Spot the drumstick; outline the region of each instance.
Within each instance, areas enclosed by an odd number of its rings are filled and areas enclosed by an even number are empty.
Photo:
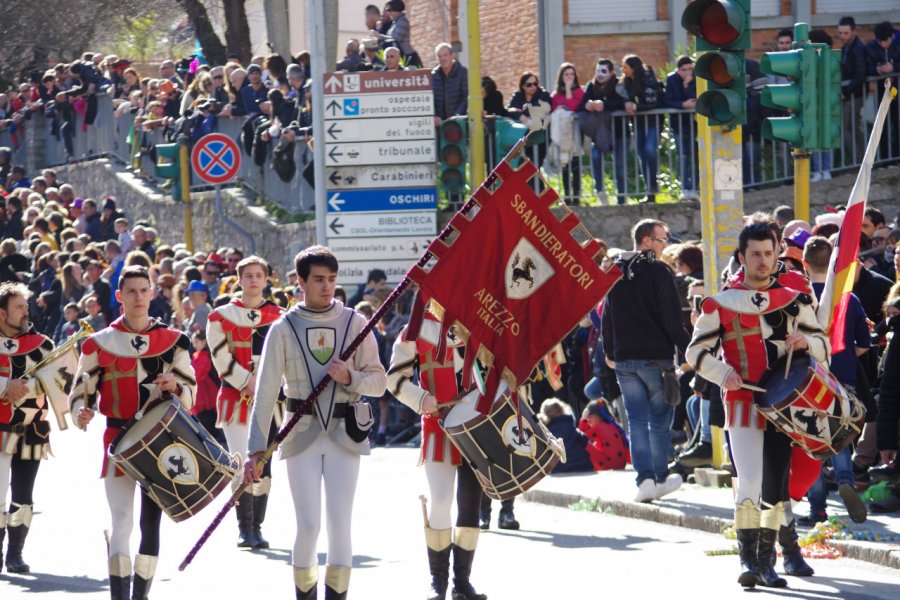
[[[427,499],[424,495],[420,495],[419,498],[421,502],[422,512],[424,524],[425,528],[429,528],[430,526],[427,509]]]
[[[761,387],[746,383],[747,382],[742,382],[740,387],[750,390],[764,393],[768,391],[767,390]]]
[[[794,349],[793,344],[788,351],[785,367],[784,379],[787,379],[789,376],[791,362]],[[798,323],[795,318],[794,325],[792,335],[796,334],[798,330]]]
[[[339,357],[343,361],[347,361],[390,308],[412,283],[412,279],[407,274],[376,311]],[[220,510],[178,567],[179,571],[184,571],[215,530],[249,485],[244,483],[234,492],[224,507]],[[299,410],[283,425],[257,462],[257,468],[261,469],[274,453],[303,415]],[[305,402],[313,403],[332,381],[331,375],[326,374],[318,383],[307,398]],[[507,154],[501,162],[507,162],[520,153],[526,144],[523,138]],[[474,195],[459,209],[458,214],[466,215],[477,204]],[[423,269],[433,257],[432,252],[426,251],[414,265]],[[455,230],[449,223],[439,234],[438,239],[446,241]],[[496,169],[486,178],[482,186],[487,187],[493,184],[497,178]]]

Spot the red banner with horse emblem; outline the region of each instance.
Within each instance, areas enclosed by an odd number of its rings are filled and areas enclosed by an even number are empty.
[[[538,170],[527,160],[516,170],[505,159],[473,196],[475,206],[465,214],[461,211],[450,220],[449,227],[457,233],[450,241],[434,240],[428,249],[437,259],[428,270],[416,265],[407,273],[432,303],[432,310],[440,316],[445,330],[452,326],[466,342],[466,362],[470,367],[476,356],[489,369],[478,410],[487,413],[501,379],[513,390],[526,381],[535,366],[606,294],[622,275],[615,266],[601,269],[595,261],[601,247],[571,211],[559,220],[549,208],[558,202],[558,195],[548,185],[539,196],[528,183]],[[583,243],[579,243],[572,234],[577,227],[586,235]],[[463,373],[468,380],[470,368]]]

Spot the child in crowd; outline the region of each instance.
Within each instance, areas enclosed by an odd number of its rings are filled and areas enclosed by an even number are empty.
[[[540,405],[540,418],[550,432],[564,443],[567,461],[557,463],[551,474],[573,472],[584,472],[594,470],[587,450],[588,440],[586,436],[578,430],[570,406],[557,398],[548,398]]]
[[[135,244],[132,238],[128,220],[125,218],[117,218],[114,222],[114,230],[117,235],[121,253],[123,256],[135,249]]]
[[[224,435],[221,430],[216,428],[216,420],[217,416],[216,401],[220,384],[220,379],[212,362],[211,354],[208,347],[205,330],[192,333],[192,343],[194,350],[191,361],[197,383],[196,400],[190,412],[217,440],[224,444]]]
[[[88,295],[82,300],[83,306],[83,311],[87,313],[86,322],[92,327],[95,332],[106,328],[108,324],[102,310],[101,305],[96,295]]]
[[[75,303],[68,303],[64,308],[64,319],[60,320],[55,332],[53,340],[57,347],[63,344],[73,335],[79,330],[80,326],[78,321],[80,314],[79,306]]]
[[[587,450],[595,470],[623,469],[630,460],[627,438],[624,431],[614,420],[605,406],[605,400],[601,399],[589,402],[583,412],[579,427],[580,431],[586,435],[589,442]]]

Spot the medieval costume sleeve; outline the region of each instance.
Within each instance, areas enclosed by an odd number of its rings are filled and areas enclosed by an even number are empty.
[[[369,332],[348,362],[351,379],[350,383],[344,387],[351,393],[373,397],[380,397],[386,390],[386,376],[384,368],[380,361],[376,339],[373,333]],[[351,325],[350,338],[354,339],[365,326],[367,322],[363,316],[357,313],[353,317]]]
[[[286,369],[286,346],[284,337],[281,332],[283,328],[288,327],[286,320],[280,319],[271,327],[264,343],[257,375],[255,394],[255,399],[252,407],[248,446],[248,454],[263,451],[267,446],[269,430],[276,403]]]
[[[211,315],[206,328],[208,347],[210,348],[214,365],[221,378],[234,388],[238,390],[243,390],[250,380],[251,372],[240,364],[235,358],[229,347],[223,327],[223,321]]]
[[[422,403],[429,392],[413,381],[413,377],[416,364],[416,343],[404,339],[403,332],[397,337],[392,350],[391,364],[387,374],[388,391],[401,402],[418,413],[422,414]]]
[[[693,336],[686,350],[686,360],[691,367],[704,378],[721,386],[728,376],[734,369],[726,363],[718,358],[718,351],[720,338],[722,331],[719,314],[716,310],[702,311],[694,328]]]

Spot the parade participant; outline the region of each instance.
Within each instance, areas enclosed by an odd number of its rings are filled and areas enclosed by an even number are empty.
[[[325,600],[343,600],[347,598],[352,561],[351,536],[352,510],[360,464],[360,456],[369,454],[368,429],[361,429],[359,424],[372,421],[362,416],[370,408],[359,400],[360,395],[378,397],[385,392],[385,371],[379,360],[376,338],[370,332],[349,360],[344,362],[338,357],[365,326],[365,318],[333,299],[339,262],[327,247],[313,246],[298,254],[294,261],[305,299],[271,326],[263,348],[250,420],[249,457],[244,466],[244,484],[260,479],[258,462],[266,447],[279,390],[286,392],[288,416],[297,412],[303,415],[281,447],[295,508],[297,531],[292,554],[296,598],[308,600],[317,597],[317,546],[322,506],[321,489],[324,481],[327,502],[325,507],[328,544],[325,580]],[[333,379],[313,403],[304,400],[327,374]]]
[[[217,400],[217,426],[223,430],[230,451],[247,457],[248,420],[255,390],[257,367],[265,338],[271,324],[281,316],[283,310],[263,296],[269,273],[268,264],[261,257],[251,256],[237,263],[237,273],[241,289],[240,297],[233,298],[229,303],[214,310],[209,317],[206,329],[207,339],[215,367],[222,381]],[[270,544],[261,536],[261,525],[265,517],[271,481],[271,467],[268,462],[263,469],[262,478],[253,484],[252,491],[242,495],[235,509],[239,528],[238,547],[268,548]],[[237,490],[243,478],[240,473],[233,482],[232,489]]]
[[[69,400],[77,425],[85,430],[97,410],[106,418],[103,446],[104,451],[130,421],[146,411],[150,402],[164,394],[176,397],[186,409],[193,405],[196,386],[189,352],[190,340],[184,333],[169,328],[147,315],[152,293],[149,275],[145,267],[132,266],[123,268],[115,295],[124,313],[107,328],[93,335],[84,342],[74,385]],[[112,600],[143,599],[147,597],[157,565],[160,545],[159,533],[162,510],[142,489],[140,495],[141,502],[140,519],[141,541],[133,565],[134,581],[131,587],[132,568],[129,545],[133,521],[135,484],[104,455],[102,474],[112,519],[108,563]]]
[[[765,422],[753,402],[753,392],[742,387],[744,383],[755,384],[775,360],[790,350],[806,350],[817,360],[827,363],[830,352],[828,338],[819,327],[813,308],[813,300],[808,294],[786,287],[776,278],[777,238],[769,226],[760,222],[744,226],[739,238],[739,258],[744,270],[743,280],[735,283],[731,288],[704,300],[686,355],[687,361],[702,377],[720,386],[724,392],[726,427],[729,431],[734,462],[738,475],[736,493],[735,526],[742,569],[738,582],[745,587],[754,587],[758,583],[770,587],[784,587],[788,583],[776,574],[772,566],[775,540],[783,519],[784,503],[788,498],[788,473],[792,445],[788,437]],[[716,350],[721,344],[724,361],[717,357]]]
[[[41,381],[35,376],[23,377],[26,371],[55,348],[48,337],[34,331],[28,315],[28,299],[32,293],[21,283],[5,283],[0,286],[0,561],[2,561],[2,546],[5,535],[9,537],[5,564],[9,573],[27,573],[31,570],[22,557],[24,542],[31,525],[33,510],[33,489],[41,460],[47,458],[50,452],[49,438],[50,424],[46,419],[47,401],[45,395],[56,392],[49,389],[45,391]],[[11,502],[7,511],[7,494],[11,489]]]
[[[454,399],[458,392],[456,372],[464,365],[458,349],[463,343],[450,328],[447,333],[446,349],[443,356],[437,355],[441,325],[431,314],[427,312],[417,341],[407,341],[405,328],[394,344],[388,376],[388,390],[399,400],[422,415],[422,424],[420,464],[424,465],[430,492],[431,505],[425,530],[425,538],[432,581],[428,600],[444,600],[449,584],[450,559],[453,554],[454,583],[451,597],[455,600],[481,600],[487,597],[475,591],[469,579],[479,535],[479,514],[483,492],[471,467],[462,460],[458,449],[453,445],[439,424],[438,413],[440,406]],[[454,494],[454,482],[456,486],[457,519],[455,531],[451,531],[451,512]]]

